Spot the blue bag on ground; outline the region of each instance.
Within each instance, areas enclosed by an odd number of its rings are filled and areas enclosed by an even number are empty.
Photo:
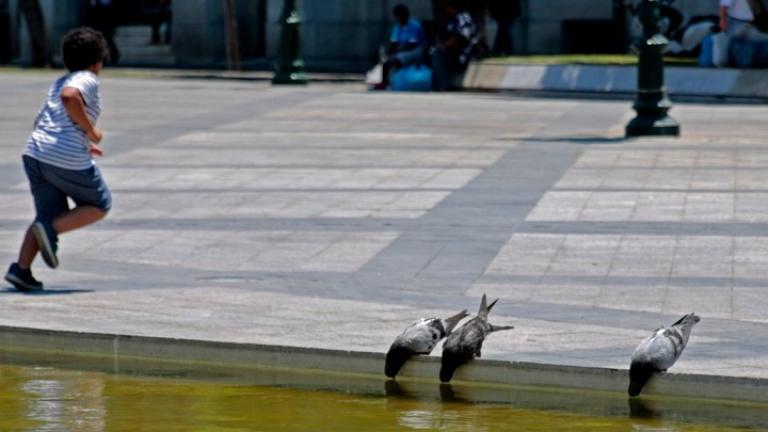
[[[713,58],[713,39],[712,35],[707,35],[703,40],[701,44],[701,50],[699,58],[699,65],[702,67],[707,67],[709,68],[714,67]]]
[[[412,65],[398,70],[392,73],[390,80],[391,84],[391,89],[394,91],[430,91],[432,80],[432,70],[426,66],[420,65]]]

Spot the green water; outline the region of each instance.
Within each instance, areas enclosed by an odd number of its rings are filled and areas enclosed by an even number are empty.
[[[398,385],[377,380],[339,385],[340,391],[320,391],[233,382],[231,376],[224,382],[194,380],[187,378],[152,378],[95,372],[64,370],[48,367],[0,366],[0,431],[277,431],[508,431],[695,431],[699,432],[765,430],[767,411],[762,407],[733,405],[724,407],[662,400],[630,405],[628,401],[615,395],[593,400],[582,392],[549,392],[494,390],[487,392],[458,387],[443,387],[429,383],[405,383]],[[512,403],[468,403],[463,398],[511,398]],[[280,374],[267,379],[296,383],[296,379]],[[318,386],[325,387],[339,377],[329,377]]]

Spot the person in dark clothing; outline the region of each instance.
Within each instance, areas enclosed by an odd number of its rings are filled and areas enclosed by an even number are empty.
[[[152,35],[151,44],[169,44],[171,40],[171,23],[172,19],[171,0],[142,0],[142,12],[145,16],[149,17],[152,28]],[[162,41],[161,38],[161,28],[165,22],[166,26]]]
[[[116,65],[119,60],[119,50],[114,40],[117,24],[117,16],[113,0],[89,0],[86,18],[86,24],[90,27],[102,33],[107,42],[109,53],[109,58],[108,60],[110,65]]]
[[[374,88],[379,89],[386,89],[389,85],[390,75],[393,71],[406,66],[419,63],[423,61],[427,45],[427,41],[420,21],[412,17],[408,8],[402,4],[398,4],[393,9],[393,15],[396,22],[393,27],[388,45],[386,49],[386,54],[382,60],[383,69],[382,82]]]
[[[9,10],[9,0],[0,0],[0,64],[2,64],[10,62],[12,56],[11,37],[11,16]]]
[[[404,4],[397,4],[393,10],[393,15],[396,21],[391,33],[389,44],[387,48],[387,55],[395,61],[398,66],[407,65],[421,61],[426,43],[426,38],[420,22],[416,19],[411,17],[409,9]]]
[[[515,19],[519,18],[521,14],[521,9],[520,0],[489,0],[489,11],[490,15],[497,23],[497,32],[493,47],[493,54],[499,56],[514,54],[514,48],[512,32]]]
[[[445,6],[446,22],[438,33],[435,46],[431,49],[433,74],[433,91],[444,91],[451,90],[453,86],[452,82],[455,75],[465,70],[471,59],[478,41],[478,32],[474,20],[464,7],[462,0],[447,0]]]

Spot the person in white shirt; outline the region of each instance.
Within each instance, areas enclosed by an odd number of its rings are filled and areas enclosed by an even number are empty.
[[[755,17],[749,0],[720,0],[720,26],[723,31],[733,38],[740,38],[758,42],[768,42],[768,34],[759,30],[755,24]]]

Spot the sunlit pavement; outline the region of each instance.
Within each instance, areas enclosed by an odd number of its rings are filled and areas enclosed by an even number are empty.
[[[265,84],[218,81],[106,78],[102,86],[107,156],[99,163],[113,190],[115,206],[107,221],[61,239],[61,269],[52,273],[38,261],[35,274],[47,284],[44,296],[0,292],[0,325],[373,351],[384,351],[401,328],[417,317],[477,308],[482,292],[501,299],[493,314],[498,324],[513,324],[517,329],[491,336],[482,351],[486,358],[625,368],[633,348],[653,329],[693,310],[703,317],[675,371],[768,378],[768,143],[765,138],[768,107],[741,105],[677,105],[672,114],[683,124],[683,138],[622,141],[623,127],[632,115],[629,102],[526,99],[467,94],[448,95],[367,93],[355,85],[271,88]],[[33,211],[19,155],[52,77],[9,74],[0,79],[4,102],[0,110],[0,259],[10,265]]]

